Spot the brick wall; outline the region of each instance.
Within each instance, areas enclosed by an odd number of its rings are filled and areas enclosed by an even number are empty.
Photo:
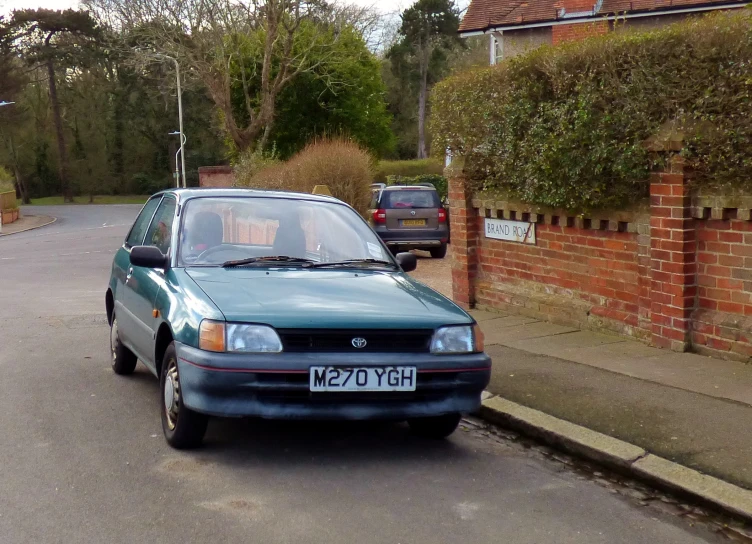
[[[510,311],[583,328],[614,331],[643,340],[653,345],[677,351],[693,350],[712,355],[746,361],[752,356],[752,197],[693,196],[684,176],[681,162],[673,161],[670,171],[651,176],[651,205],[615,214],[576,217],[559,210],[540,210],[516,203],[473,198],[463,175],[450,173],[450,209],[452,229],[454,298],[464,306]],[[527,244],[489,238],[484,231],[487,217],[535,224],[536,244]]]
[[[211,166],[207,167],[199,167],[199,183],[200,187],[232,187],[234,183],[234,169],[230,166]]]
[[[649,335],[649,321],[640,317],[640,290],[648,283],[640,276],[641,266],[636,257],[646,239],[638,233],[638,217],[625,214],[613,220],[598,218],[585,219],[567,216],[565,212],[539,214],[526,211],[524,207],[502,202],[495,203],[474,201],[481,206],[476,211],[476,232],[481,233],[477,242],[477,272],[473,283],[472,298],[478,306],[510,310],[587,328],[604,328],[644,339]],[[529,245],[487,238],[482,235],[486,217],[536,223],[536,245]],[[455,246],[457,235],[453,229],[452,241]],[[459,253],[455,247],[452,254]]]
[[[568,41],[574,41],[584,39],[591,36],[602,35],[608,33],[610,28],[608,21],[598,21],[585,23],[567,24],[556,25],[552,26],[552,42],[554,46]]]

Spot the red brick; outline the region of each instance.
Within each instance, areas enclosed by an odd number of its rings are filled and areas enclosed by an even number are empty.
[[[735,221],[731,224],[731,228],[736,231],[748,232],[752,232],[752,222],[742,221]]]
[[[718,301],[731,301],[731,296],[730,291],[724,289],[710,288],[703,288],[704,295],[711,299]]]
[[[654,218],[671,218],[671,207],[653,206],[651,208],[651,221],[653,217]]]
[[[708,347],[719,350],[724,351],[729,351],[731,347],[731,342],[729,341],[717,338],[708,338],[707,343]]]
[[[717,287],[720,289],[733,289],[738,290],[743,289],[743,282],[738,280],[734,280],[725,278],[720,278],[717,282]]]
[[[744,314],[744,305],[742,304],[730,302],[724,302],[722,301],[718,303],[718,311],[737,314]]]
[[[686,230],[686,226],[687,222],[685,219],[679,218],[662,218],[660,225],[662,228],[671,229]]]
[[[717,277],[731,277],[731,271],[732,269],[728,267],[712,265],[708,265],[705,269],[706,274]]]
[[[718,257],[716,254],[703,252],[699,252],[697,255],[697,259],[699,263],[708,264],[716,264],[718,261]]]
[[[671,194],[674,196],[686,196],[688,193],[688,186],[684,185],[672,185],[671,188]]]
[[[736,243],[744,243],[744,234],[739,232],[724,231],[720,231],[718,234],[718,239],[723,242]]]
[[[652,345],[659,348],[666,349],[670,349],[672,344],[671,340],[658,335],[654,334],[652,338]]]
[[[679,185],[683,186],[685,182],[684,174],[670,173],[660,173],[661,184],[675,185]]]
[[[686,330],[677,330],[672,328],[664,327],[663,330],[663,336],[672,340],[683,341],[686,339]]]
[[[705,242],[705,249],[710,252],[721,254],[730,254],[731,250],[731,246],[729,243],[719,242]]]
[[[727,255],[720,255],[719,258],[718,263],[723,266],[727,266],[740,268],[744,266],[744,258],[739,256]]]
[[[666,195],[667,196],[672,194],[672,186],[668,184],[656,183],[651,183],[650,188],[650,196],[662,196]]]
[[[707,229],[698,229],[698,239],[702,241],[719,241],[719,233],[717,230]]]
[[[733,255],[745,257],[752,257],[752,245],[734,244],[730,246],[731,254]]]

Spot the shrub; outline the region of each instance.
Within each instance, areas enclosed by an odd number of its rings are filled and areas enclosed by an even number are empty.
[[[277,156],[276,147],[269,152],[257,151],[245,151],[239,157],[237,163],[234,168],[234,173],[237,185],[244,186],[250,186],[252,178],[262,171],[270,169],[272,167],[277,166],[282,163]]]
[[[412,177],[398,176],[392,175],[388,176],[386,181],[387,185],[416,185],[426,183],[432,184],[436,189],[440,199],[444,202],[448,196],[448,179],[441,175],[429,174]]]
[[[242,179],[238,178],[237,185],[263,189],[292,191],[310,193],[316,185],[327,185],[333,196],[346,202],[362,214],[366,213],[371,196],[370,186],[373,178],[373,159],[367,151],[354,142],[343,139],[323,139],[309,144],[305,149],[285,163],[274,163],[258,171],[253,175]]]
[[[398,161],[380,161],[377,166],[374,178],[374,182],[386,183],[388,176],[396,176],[413,177],[421,175],[442,175],[444,170],[444,163],[439,160],[431,158],[431,159],[408,160]]]
[[[439,84],[433,92],[434,149],[448,149],[466,157],[465,169],[477,183],[477,188],[497,192],[529,203],[577,211],[627,206],[647,196],[649,174],[653,161],[643,142],[670,123],[684,136],[684,154],[697,184],[711,188],[752,188],[752,19],[747,10],[735,15],[723,13],[688,20],[650,33],[617,32],[556,48],[545,47],[507,61],[494,68],[471,71]]]
[[[143,172],[132,175],[131,182],[132,191],[139,195],[151,195],[170,187],[172,180],[168,181],[165,177],[160,179]]]

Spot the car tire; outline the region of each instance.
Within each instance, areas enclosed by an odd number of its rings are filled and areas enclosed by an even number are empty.
[[[461,420],[461,414],[448,414],[439,416],[423,418],[409,419],[408,423],[413,433],[418,436],[434,439],[444,439],[451,435],[457,428]]]
[[[208,416],[196,412],[183,405],[180,387],[176,349],[173,341],[168,347],[163,358],[160,380],[160,408],[162,425],[165,438],[168,444],[176,449],[192,449],[200,446],[202,442],[208,426]]]
[[[447,250],[447,243],[442,243],[440,247],[430,249],[430,253],[432,258],[442,259],[446,256]]]
[[[112,370],[119,375],[130,375],[134,372],[137,365],[137,358],[135,354],[123,345],[120,340],[118,326],[117,318],[113,315],[110,334],[111,360]]]

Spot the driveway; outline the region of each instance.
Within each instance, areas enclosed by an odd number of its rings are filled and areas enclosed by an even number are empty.
[[[104,314],[104,294],[113,255],[139,207],[131,206],[63,206],[35,212],[58,216],[58,223],[37,230],[0,238],[0,540],[3,544],[26,543],[343,543],[591,543],[689,543],[718,541],[710,532],[655,509],[644,507],[589,475],[504,435],[468,423],[446,443],[415,439],[402,424],[312,424],[233,420],[211,422],[205,449],[189,453],[172,451],[163,441],[159,419],[158,384],[141,366],[132,378],[116,377],[109,368],[107,323]]]

